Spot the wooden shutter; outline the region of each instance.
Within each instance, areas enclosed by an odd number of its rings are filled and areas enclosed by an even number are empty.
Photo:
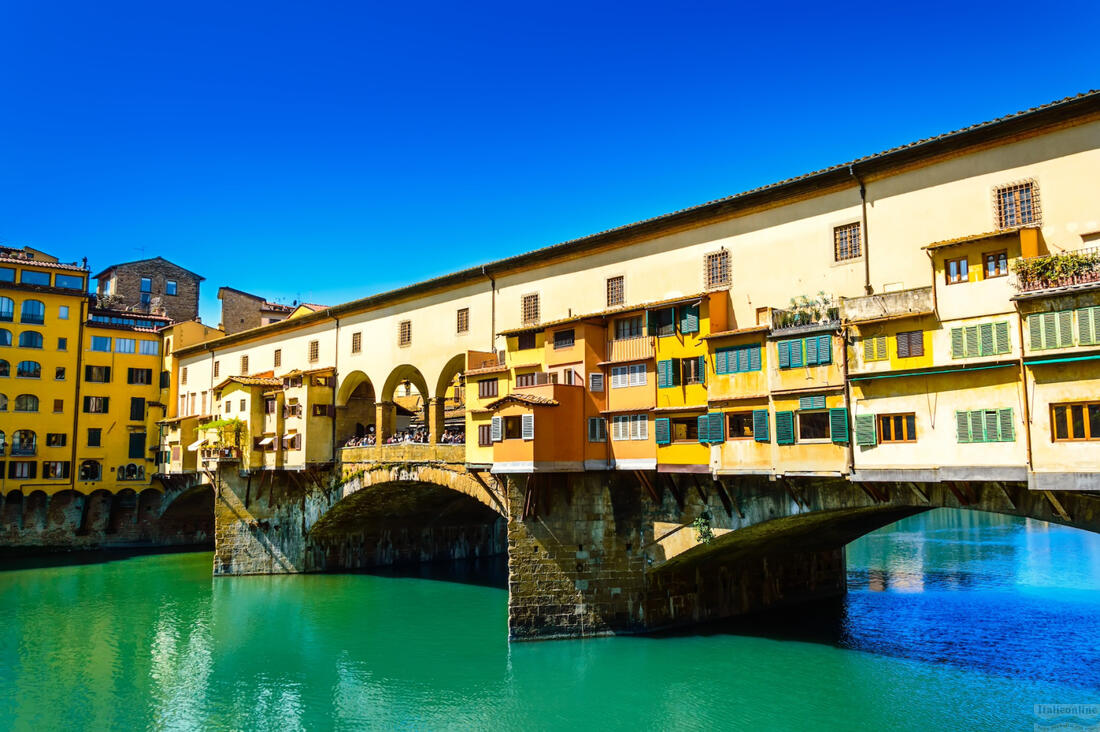
[[[979,354],[985,356],[994,354],[993,323],[983,323],[978,326],[979,330]]]
[[[815,335],[814,337],[805,338],[805,365],[816,365],[818,362],[818,339]]]
[[[664,388],[668,386],[670,379],[669,375],[671,364],[671,360],[662,360],[657,362],[657,368],[658,388]]]
[[[671,440],[670,435],[670,418],[658,418],[654,420],[655,428],[655,442],[659,445],[665,445],[669,444]]]
[[[849,431],[848,412],[847,408],[842,407],[840,408],[829,408],[830,435],[832,443],[846,444],[849,440]]]
[[[521,417],[521,437],[525,440],[534,440],[534,414],[523,414]]]
[[[732,349],[718,349],[715,353],[715,368],[716,374],[726,374],[730,373],[729,362],[729,357]]]
[[[985,430],[984,419],[982,410],[974,410],[969,412],[970,428],[970,436],[972,442],[981,442],[985,441]]]
[[[592,392],[604,392],[604,373],[594,372],[589,374],[590,390]]]
[[[989,442],[995,442],[1000,441],[1000,426],[998,410],[981,410],[982,419],[984,428],[984,441]]]
[[[963,329],[960,327],[951,328],[951,348],[952,358],[963,358],[965,355],[963,333]]]
[[[875,357],[875,337],[863,337],[863,355],[864,361],[868,362],[876,360]]]
[[[497,442],[502,441],[502,432],[503,418],[499,416],[494,416],[491,420],[491,438],[493,442]]]
[[[596,422],[598,418],[588,418],[588,442],[597,442],[596,427]]]
[[[769,413],[767,409],[753,410],[753,434],[755,442],[770,442],[769,426]]]
[[[1073,334],[1073,314],[1071,310],[1058,311],[1058,348],[1064,348],[1073,347],[1074,343]]]
[[[778,365],[781,369],[790,367],[790,350],[791,341],[778,341],[776,345],[778,354]]]
[[[831,364],[832,348],[832,336],[827,334],[816,337],[818,341],[817,347],[818,359],[818,364]]]
[[[1100,306],[1094,306],[1090,307],[1077,309],[1079,345],[1094,345],[1100,343]]]
[[[794,412],[788,411],[776,412],[776,440],[777,444],[784,445],[794,444]]]
[[[965,354],[968,358],[980,355],[980,348],[979,329],[978,325],[972,325],[968,326],[964,326]]]
[[[790,364],[792,368],[796,367],[800,367],[804,365],[803,352],[802,348],[803,344],[803,339],[796,339],[791,341],[790,342]]]
[[[799,410],[824,409],[825,407],[825,395],[812,395],[810,396],[804,396],[799,398]]]
[[[710,423],[707,414],[697,416],[697,435],[699,443],[706,443],[710,441],[709,431],[710,433]]]
[[[648,439],[648,416],[644,415],[634,415],[631,421],[632,439],[644,440]],[[634,429],[634,425],[637,425],[637,430]]]
[[[705,355],[700,355],[698,358],[698,381],[701,385],[706,383],[706,374],[707,370],[706,363],[706,359]]]
[[[1042,314],[1042,326],[1043,348],[1057,348],[1057,329],[1056,314],[1053,312],[1047,312]]]
[[[910,350],[909,333],[898,333],[896,336],[896,348],[898,358],[907,358],[911,356]]]
[[[1041,314],[1036,313],[1030,315],[1028,318],[1030,345],[1031,350],[1042,350],[1042,318]]]
[[[1009,325],[1008,321],[999,321],[993,324],[994,330],[994,350],[996,354],[1007,354],[1011,349],[1011,342],[1009,332]]]
[[[699,333],[699,305],[690,305],[680,307],[680,330],[682,334]]]
[[[1015,441],[1014,428],[1013,412],[1012,408],[1005,408],[997,410],[999,426],[999,436],[1001,441],[1010,442]]]
[[[717,412],[706,414],[709,421],[709,441],[712,443],[722,443],[725,439],[725,413]]]
[[[963,444],[971,442],[969,412],[965,411],[956,411],[957,442]]]
[[[759,371],[761,368],[761,348],[759,344],[756,344],[748,347],[748,363],[747,365],[748,371]],[[1097,323],[1100,324],[1100,308],[1097,308]]]
[[[854,417],[855,425],[856,443],[861,446],[875,446],[877,443],[877,434],[876,417],[872,414],[859,414]]]

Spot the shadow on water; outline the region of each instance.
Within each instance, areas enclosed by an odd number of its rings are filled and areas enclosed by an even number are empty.
[[[447,561],[428,562],[381,567],[359,570],[338,570],[325,574],[359,574],[390,578],[405,578],[447,582],[503,589],[507,589],[508,581],[507,555]]]
[[[213,551],[213,543],[201,544],[164,546],[146,545],[133,545],[110,547],[93,550],[78,550],[62,548],[8,548],[0,549],[0,572],[41,569],[45,568],[99,564],[122,561],[136,557],[153,555],[204,552]]]

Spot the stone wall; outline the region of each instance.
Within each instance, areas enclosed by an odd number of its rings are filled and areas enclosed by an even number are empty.
[[[201,278],[195,274],[158,257],[150,259],[116,265],[109,271],[114,281],[113,295],[126,306],[141,312],[151,312],[141,305],[141,277],[151,278],[151,297],[159,300],[161,310],[175,322],[193,320],[198,317],[198,303]],[[177,283],[177,295],[166,295],[166,283],[169,279]],[[104,294],[105,281],[99,281],[98,292]]]
[[[218,296],[221,301],[221,326],[227,335],[258,327],[262,324],[261,311],[264,302],[262,298],[229,288],[223,287],[218,291]]]

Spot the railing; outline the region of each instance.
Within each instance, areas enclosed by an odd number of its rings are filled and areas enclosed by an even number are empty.
[[[13,446],[10,451],[11,456],[34,456],[36,453],[36,446],[26,447],[15,447]]]
[[[342,463],[365,462],[437,462],[460,463],[465,462],[465,444],[426,444],[408,443],[403,444],[350,447],[341,448],[340,454]]]
[[[240,452],[239,448],[233,447],[213,447],[209,448],[203,447],[200,452],[203,459],[230,460],[240,460]]]
[[[621,362],[645,360],[654,357],[654,338],[648,335],[622,339],[609,340],[607,344],[607,360],[611,362]]]
[[[932,286],[888,292],[861,297],[841,299],[840,313],[844,320],[850,322],[858,322],[909,314],[930,312],[933,308]]]
[[[831,325],[840,321],[840,310],[839,305],[819,308],[812,307],[804,308],[782,309],[773,309],[771,324],[773,330],[822,325]]]
[[[516,376],[516,388],[540,386],[557,383],[557,374],[548,372],[534,372],[536,373],[520,374]]]
[[[1019,292],[1030,292],[1073,285],[1100,282],[1100,246],[1093,246],[1061,253],[1021,259],[1016,262],[1016,287]]]

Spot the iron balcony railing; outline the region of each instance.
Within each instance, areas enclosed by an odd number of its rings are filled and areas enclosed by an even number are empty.
[[[1019,260],[1016,265],[1016,287],[1019,292],[1030,292],[1067,286],[1100,282],[1100,246],[1093,246],[1060,253],[1027,258]]]

